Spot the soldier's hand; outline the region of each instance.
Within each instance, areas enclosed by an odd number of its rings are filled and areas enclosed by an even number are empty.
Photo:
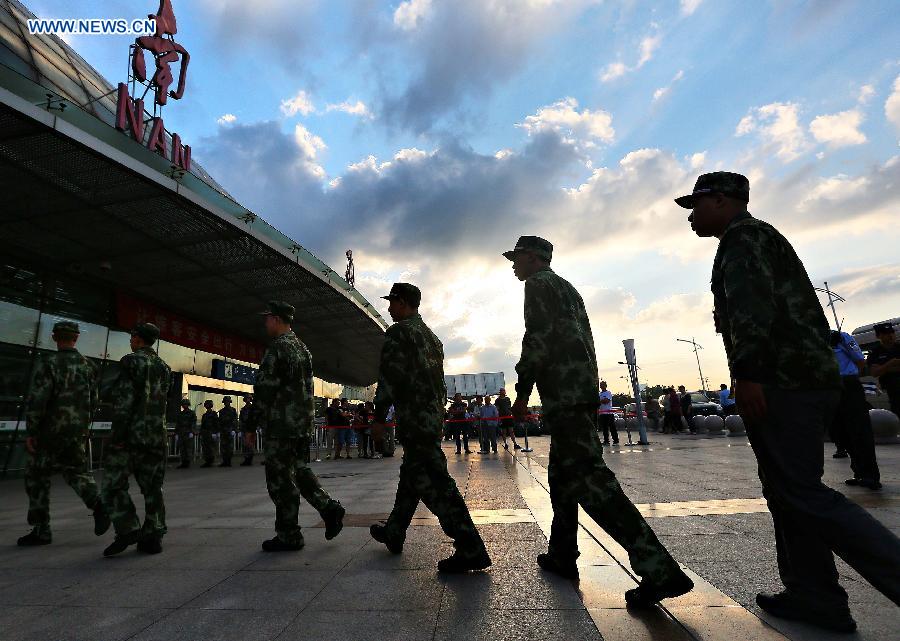
[[[37,446],[37,441],[34,437],[26,437],[25,444],[26,449],[31,455],[36,454]]]
[[[762,386],[758,383],[751,381],[739,380],[735,382],[734,391],[739,414],[745,421],[755,422],[763,420],[767,413],[767,406]]]
[[[517,398],[512,406],[511,410],[514,417],[520,421],[524,419],[528,412],[527,400],[523,398]]]

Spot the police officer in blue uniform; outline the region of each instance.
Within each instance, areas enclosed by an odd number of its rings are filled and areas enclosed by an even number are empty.
[[[854,338],[846,332],[832,331],[831,342],[838,364],[842,382],[841,398],[832,423],[831,434],[839,453],[842,448],[849,453],[854,477],[845,481],[847,485],[862,486],[874,490],[881,489],[880,476],[875,453],[874,440],[869,413],[869,407],[859,376],[865,366],[865,359],[862,351]]]

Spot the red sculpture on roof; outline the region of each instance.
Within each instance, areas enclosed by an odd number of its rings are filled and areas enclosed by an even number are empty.
[[[160,0],[159,10],[156,15],[151,14],[147,16],[157,22],[154,36],[141,36],[134,41],[136,45],[132,57],[132,70],[135,78],[142,82],[147,82],[147,74],[144,51],[150,52],[156,62],[156,71],[149,83],[156,91],[155,104],[162,106],[166,104],[169,96],[175,99],[180,99],[184,93],[187,69],[190,58],[188,51],[181,45],[174,41],[174,36],[177,32],[177,23],[170,0]],[[174,92],[168,90],[174,81],[171,64],[180,60],[177,88]]]

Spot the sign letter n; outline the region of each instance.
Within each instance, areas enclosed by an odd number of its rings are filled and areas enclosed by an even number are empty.
[[[144,104],[142,99],[133,100],[129,95],[126,83],[118,83],[117,100],[116,128],[121,131],[130,131],[134,139],[140,143],[143,142],[145,124],[143,118],[144,108]]]

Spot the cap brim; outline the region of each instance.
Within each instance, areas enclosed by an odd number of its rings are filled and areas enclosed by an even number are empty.
[[[382,299],[390,301],[395,299],[396,298],[400,298],[396,295],[392,295],[391,294],[381,297]]]
[[[682,207],[688,209],[693,209],[693,205],[694,199],[693,195],[686,195],[681,197],[674,199],[677,204]]]
[[[516,250],[510,250],[502,253],[502,255],[506,258],[511,261],[515,260],[515,259],[517,252]]]

